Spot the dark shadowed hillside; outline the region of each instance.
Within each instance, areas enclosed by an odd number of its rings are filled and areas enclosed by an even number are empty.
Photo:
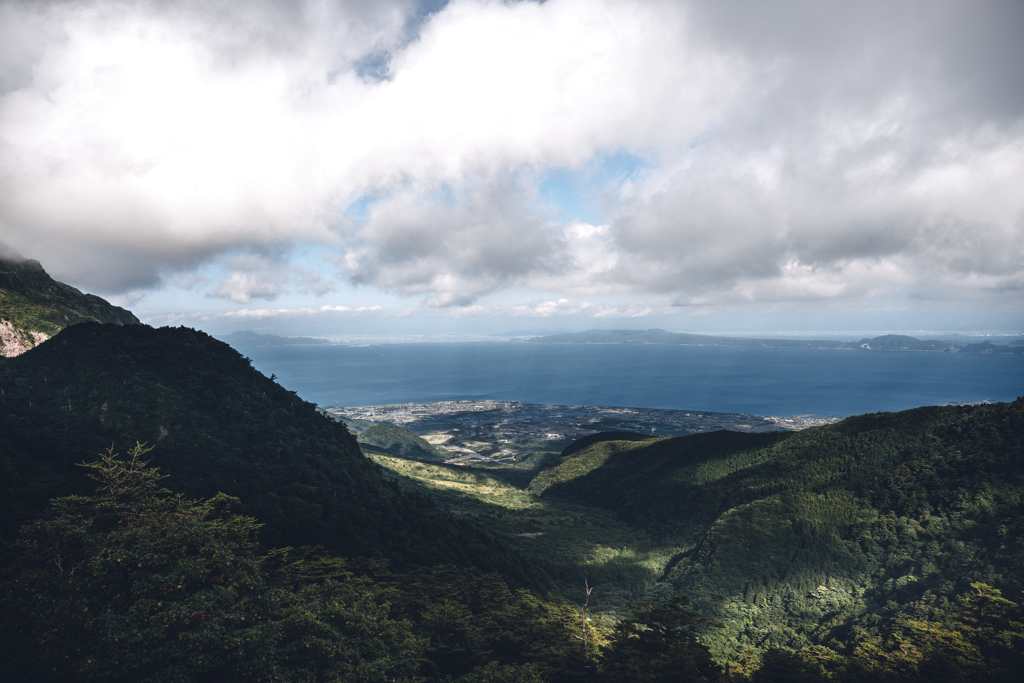
[[[970,652],[983,652],[990,631],[1009,643],[997,655],[1009,662],[1019,640],[1014,621],[1024,576],[1024,398],[1009,404],[940,407],[866,415],[795,433],[712,432],[677,438],[653,438],[624,432],[590,435],[546,462],[529,483],[483,471],[380,456],[389,476],[364,456],[350,431],[253,368],[249,360],[224,343],[192,329],[81,323],[16,358],[0,359],[0,525],[7,542],[16,527],[39,518],[50,497],[94,492],[79,464],[110,448],[126,453],[137,442],[148,442],[169,489],[200,500],[222,492],[240,498],[239,510],[263,522],[262,547],[321,545],[339,556],[388,558],[394,568],[418,571],[394,576],[373,563],[360,563],[401,619],[410,619],[426,650],[428,676],[456,675],[501,661],[520,667],[544,661],[549,680],[613,680],[613,671],[645,661],[630,649],[645,619],[671,612],[672,619],[705,615],[721,625],[699,631],[717,661],[766,672],[781,667],[789,678],[807,661],[846,672],[832,680],[919,680],[960,646],[948,638],[971,638]],[[621,620],[603,644],[605,677],[593,669],[566,670],[576,615],[563,603],[539,603],[528,593],[512,593],[474,569],[498,570],[517,585],[557,585],[566,597],[596,585],[597,603]],[[405,431],[381,425],[363,432],[403,457],[423,457],[425,445]],[[30,619],[36,599],[17,579],[4,589]],[[33,523],[6,552],[30,557]],[[990,670],[993,664],[960,658],[955,671]],[[630,618],[621,604],[640,595],[651,602],[630,607]],[[481,595],[451,597],[476,581]],[[523,623],[529,632],[556,635],[507,637]],[[697,613],[685,611],[681,592],[688,594]],[[863,665],[876,673],[857,679]],[[15,562],[10,572],[29,571]]]
[[[51,496],[92,491],[77,464],[112,446],[122,452],[138,441],[155,445],[152,462],[169,475],[168,486],[191,497],[209,497],[220,491],[242,499],[242,511],[265,522],[263,541],[274,546],[320,544],[344,556],[381,554],[401,566],[456,562],[519,575],[518,563],[488,536],[465,524],[448,520],[428,499],[401,492],[384,481],[375,465],[364,457],[349,430],[252,368],[250,362],[230,347],[195,329],[83,324],[67,328],[54,339],[18,357],[0,362],[0,466],[3,470],[3,533],[38,514]]]

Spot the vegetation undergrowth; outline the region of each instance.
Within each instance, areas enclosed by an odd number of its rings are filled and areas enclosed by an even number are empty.
[[[609,611],[612,618],[626,611],[626,603],[640,599],[659,577],[670,559],[682,551],[681,547],[654,543],[645,531],[627,523],[608,511],[564,500],[539,498],[527,490],[515,487],[485,471],[466,469],[458,466],[428,463],[374,454],[369,457],[390,471],[408,489],[431,495],[438,506],[497,535],[553,581],[559,593],[578,603],[584,581],[601,588],[594,593],[591,604],[597,610]]]
[[[565,598],[582,601],[581,581],[586,580],[604,597],[590,606],[611,613],[613,623],[638,596],[660,604],[685,590],[695,607],[721,625],[700,636],[716,657],[735,672],[754,671],[764,652],[780,667],[784,652],[800,652],[815,661],[829,661],[834,671],[851,671],[849,662],[897,677],[926,660],[919,643],[925,632],[946,643],[967,603],[997,586],[1013,601],[1024,587],[1024,446],[1024,400],[1012,404],[920,409],[902,413],[859,416],[837,424],[793,434],[716,433],[671,439],[591,438],[548,461],[524,487],[511,486],[486,473],[378,457],[378,461],[406,480],[405,487],[430,493],[442,508],[514,539],[516,549],[550,574]],[[916,642],[917,665],[893,651],[908,650],[907,642]],[[1002,637],[1018,643],[1011,624]]]
[[[23,680],[398,680],[485,681],[665,680],[667,670],[690,672],[689,680],[921,681],[1014,680],[1024,652],[1024,401],[861,416],[792,435],[713,433],[670,439],[603,434],[508,470],[449,466],[362,453],[351,433],[252,368],[239,353],[195,330],[83,324],[0,366],[0,530],[2,534],[0,660]],[[144,451],[120,461],[109,444],[155,442],[165,479],[145,480]],[[84,471],[106,478],[103,490],[90,493]],[[106,454],[84,470],[74,464],[101,449]]]

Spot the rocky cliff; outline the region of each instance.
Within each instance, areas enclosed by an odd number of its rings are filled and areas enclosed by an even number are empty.
[[[48,339],[66,327],[77,323],[90,321],[123,325],[141,322],[131,312],[116,306],[95,295],[83,293],[75,288],[55,280],[49,276],[38,261],[25,258],[0,244],[0,356],[11,357],[19,355]]]

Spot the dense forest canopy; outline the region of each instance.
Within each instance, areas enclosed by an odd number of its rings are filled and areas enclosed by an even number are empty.
[[[1016,596],[1024,589],[1024,399],[1010,404],[932,408],[860,416],[798,433],[753,435],[725,432],[640,441],[598,441],[563,456],[535,478],[531,486],[538,495],[560,497],[606,509],[642,528],[686,547],[668,566],[661,588],[663,596],[684,588],[696,605],[729,625],[715,635],[717,648],[735,652],[742,648],[856,642],[882,636],[908,615],[931,619],[945,615],[974,581],[998,585]]]
[[[371,460],[350,431],[259,372],[238,351],[196,330],[82,323],[17,358],[0,360],[0,428],[2,583],[4,659],[24,680],[652,680],[1009,680],[1024,661],[1024,398],[1008,404],[937,407],[861,416],[796,433],[752,434],[717,432],[662,440],[622,432],[586,437],[529,472],[509,476],[439,463],[432,447],[398,428],[360,425]],[[615,543],[584,548],[565,541],[582,527]],[[527,519],[552,534],[512,532]],[[613,550],[616,562],[596,563]]]
[[[269,545],[322,545],[331,551],[356,556],[382,555],[401,567],[453,562],[504,572],[518,582],[531,580],[515,557],[506,552],[499,542],[470,526],[450,520],[428,500],[401,492],[383,480],[378,467],[364,457],[349,431],[259,372],[239,352],[203,333],[185,328],[120,327],[88,323],[69,327],[51,341],[0,365],[0,444],[4,469],[1,531],[6,534],[43,508],[50,497],[88,491],[88,482],[74,465],[112,446],[122,451],[138,441],[158,446],[158,464],[168,476],[168,485],[185,495],[203,498],[222,492],[240,498],[243,512],[263,522],[262,541]]]

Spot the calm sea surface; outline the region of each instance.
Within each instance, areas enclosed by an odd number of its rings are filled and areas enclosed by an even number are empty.
[[[240,348],[265,375],[276,374],[279,382],[306,400],[325,406],[356,406],[458,399],[499,399],[541,404],[620,406],[734,412],[762,415],[814,414],[840,416],[965,401],[1011,401],[1024,393],[1024,355],[977,355],[935,352],[865,352],[849,350],[788,349],[654,345],[590,345],[508,342],[396,344],[360,347],[326,345]]]

